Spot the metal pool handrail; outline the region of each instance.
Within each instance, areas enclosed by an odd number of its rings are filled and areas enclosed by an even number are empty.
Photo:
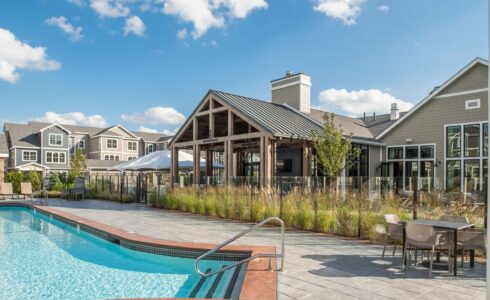
[[[283,271],[284,269],[285,246],[284,241],[285,227],[284,223],[280,218],[274,217],[270,217],[257,224],[243,231],[222,243],[218,245],[212,249],[198,257],[195,262],[195,270],[198,274],[202,276],[207,277],[220,273],[252,260],[263,257],[269,257],[269,268],[271,268],[271,260],[273,257],[277,258],[281,257],[281,267],[275,271]],[[202,272],[199,268],[199,262],[206,257],[218,251],[224,247],[229,244],[250,232],[272,221],[280,222],[281,230],[281,253],[279,254],[275,253],[271,254],[257,254],[245,259],[235,263],[209,273]]]

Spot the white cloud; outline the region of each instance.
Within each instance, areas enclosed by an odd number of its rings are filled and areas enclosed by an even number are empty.
[[[389,11],[390,9],[391,8],[387,5],[381,5],[377,7],[378,10],[385,13]]]
[[[129,16],[130,10],[124,3],[128,1],[118,0],[91,0],[90,7],[95,10],[96,13],[101,17],[116,18]]]
[[[165,14],[177,16],[182,20],[188,22],[192,22],[194,26],[194,30],[191,35],[195,38],[199,38],[209,29],[215,27],[219,28],[225,25],[223,16],[213,14],[212,7],[208,0],[164,0],[164,4],[163,11]]]
[[[17,39],[13,33],[5,29],[0,28],[0,80],[4,80],[11,83],[15,83],[20,78],[20,74],[18,73],[18,69],[28,69],[44,71],[55,70],[60,68],[62,64],[54,60],[47,59],[46,48],[42,47],[33,47]]]
[[[356,23],[356,19],[361,11],[361,5],[367,0],[318,0],[313,10],[323,13],[329,17],[340,20],[346,25],[352,25]]]
[[[184,29],[179,30],[177,33],[177,37],[182,40],[186,38],[188,34],[187,29],[184,28]]]
[[[362,115],[364,112],[369,113],[375,112],[379,114],[384,113],[388,113],[390,110],[390,105],[396,102],[400,111],[406,111],[412,108],[413,104],[399,99],[387,93],[377,89],[362,90],[354,91],[348,91],[345,89],[328,89],[320,92],[319,99],[321,109],[328,111],[333,111],[357,117]]]
[[[70,40],[74,41],[78,41],[82,39],[84,35],[82,33],[82,27],[75,27],[70,23],[68,21],[66,17],[62,16],[58,17],[52,17],[46,20],[45,23],[49,25],[55,26],[59,28],[69,36]]]
[[[138,131],[142,132],[153,133],[163,133],[164,135],[171,136],[175,135],[179,128],[177,127],[172,130],[165,129],[161,132],[155,129],[146,127],[144,126],[140,126],[138,130]]]
[[[138,131],[142,132],[151,133],[158,133],[158,130],[151,128],[146,127],[144,126],[140,126],[138,130]]]
[[[80,7],[85,7],[86,4],[84,0],[66,0],[70,3]]]
[[[254,9],[264,9],[268,7],[268,3],[264,0],[213,0],[213,6],[215,7],[224,6],[228,8],[231,17],[243,19]]]
[[[131,115],[121,115],[121,118],[126,121],[134,123],[148,125],[171,124],[182,124],[185,120],[185,116],[171,107],[152,107],[147,109],[142,113],[135,113]]]
[[[134,34],[139,36],[143,36],[146,28],[145,25],[141,19],[137,16],[133,16],[126,19],[124,29],[124,35],[128,35],[130,33],[134,33]]]
[[[85,115],[84,113],[80,112],[57,113],[55,112],[47,112],[41,117],[32,118],[31,120],[41,122],[55,123],[69,125],[77,125],[97,127],[108,127],[108,123],[106,121],[102,116],[97,114],[93,115]]]
[[[253,9],[267,8],[268,5],[266,0],[159,0],[163,2],[163,13],[169,15],[173,15],[186,22],[191,22],[195,29],[190,33],[195,39],[199,38],[211,28],[220,28],[225,27],[225,17],[222,12],[223,8],[225,10],[230,18],[245,18]]]

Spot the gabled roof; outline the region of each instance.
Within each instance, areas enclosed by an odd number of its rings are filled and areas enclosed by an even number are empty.
[[[234,108],[269,131],[273,135],[277,137],[299,138],[306,139],[310,138],[312,130],[321,128],[318,124],[300,114],[286,106],[252,98],[237,95],[220,91],[212,90],[210,92],[214,94]]]
[[[10,138],[8,147],[40,147],[40,140],[37,133],[41,130],[50,126],[55,126],[52,124],[41,122],[29,122],[28,124],[6,123],[4,125],[5,129],[8,133]],[[82,134],[94,137],[104,131],[109,130],[102,128],[73,125],[58,125],[64,127],[65,129],[73,134]],[[135,131],[130,131],[132,136],[137,138],[141,138],[145,141],[164,141],[172,138],[162,133],[143,133]],[[109,128],[114,128],[114,126]]]
[[[389,126],[376,136],[376,139],[379,139],[383,137],[393,129],[401,123],[411,115],[435,97],[442,91],[451,84],[463,75],[469,70],[473,67],[478,64],[482,64],[488,67],[488,61],[481,58],[476,58],[468,64],[440,86],[434,89],[431,93],[395,122]]]
[[[43,131],[53,127],[57,127],[69,134],[71,134],[71,132],[67,129],[61,125],[60,125],[56,123],[54,124],[52,124],[45,127],[39,130],[40,131],[42,132]]]
[[[123,136],[115,131],[117,128],[125,132],[129,135],[134,138],[137,138],[137,136],[127,129],[121,125],[117,125],[107,128],[105,128],[98,132],[95,136],[102,135],[118,136],[123,137]]]

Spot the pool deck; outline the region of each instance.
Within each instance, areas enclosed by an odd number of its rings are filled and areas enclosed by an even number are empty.
[[[478,263],[472,271],[466,262],[464,270],[459,268],[458,277],[454,277],[447,272],[435,271],[432,279],[428,279],[428,270],[422,267],[410,267],[403,273],[400,268],[401,256],[399,252],[395,257],[387,256],[385,260],[381,260],[382,245],[363,241],[316,233],[288,230],[286,234],[286,252],[285,271],[278,274],[278,298],[282,300],[293,299],[485,299],[485,265]],[[80,217],[153,238],[183,242],[206,243],[220,243],[250,226],[250,223],[239,222],[147,207],[139,204],[121,204],[97,200],[71,201],[51,199],[49,206]],[[236,241],[236,245],[263,246],[277,246],[279,251],[279,229],[263,228]],[[386,251],[391,255],[391,247]]]

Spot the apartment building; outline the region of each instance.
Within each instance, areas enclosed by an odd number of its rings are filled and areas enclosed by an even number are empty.
[[[70,157],[76,150],[80,150],[86,155],[89,169],[94,170],[108,170],[121,161],[132,160],[151,152],[166,149],[170,137],[162,134],[131,131],[120,125],[104,128],[100,128],[36,122],[31,122],[27,124],[5,123],[4,128],[7,146],[9,153],[7,165],[8,170],[33,171],[66,171],[69,167]]]

